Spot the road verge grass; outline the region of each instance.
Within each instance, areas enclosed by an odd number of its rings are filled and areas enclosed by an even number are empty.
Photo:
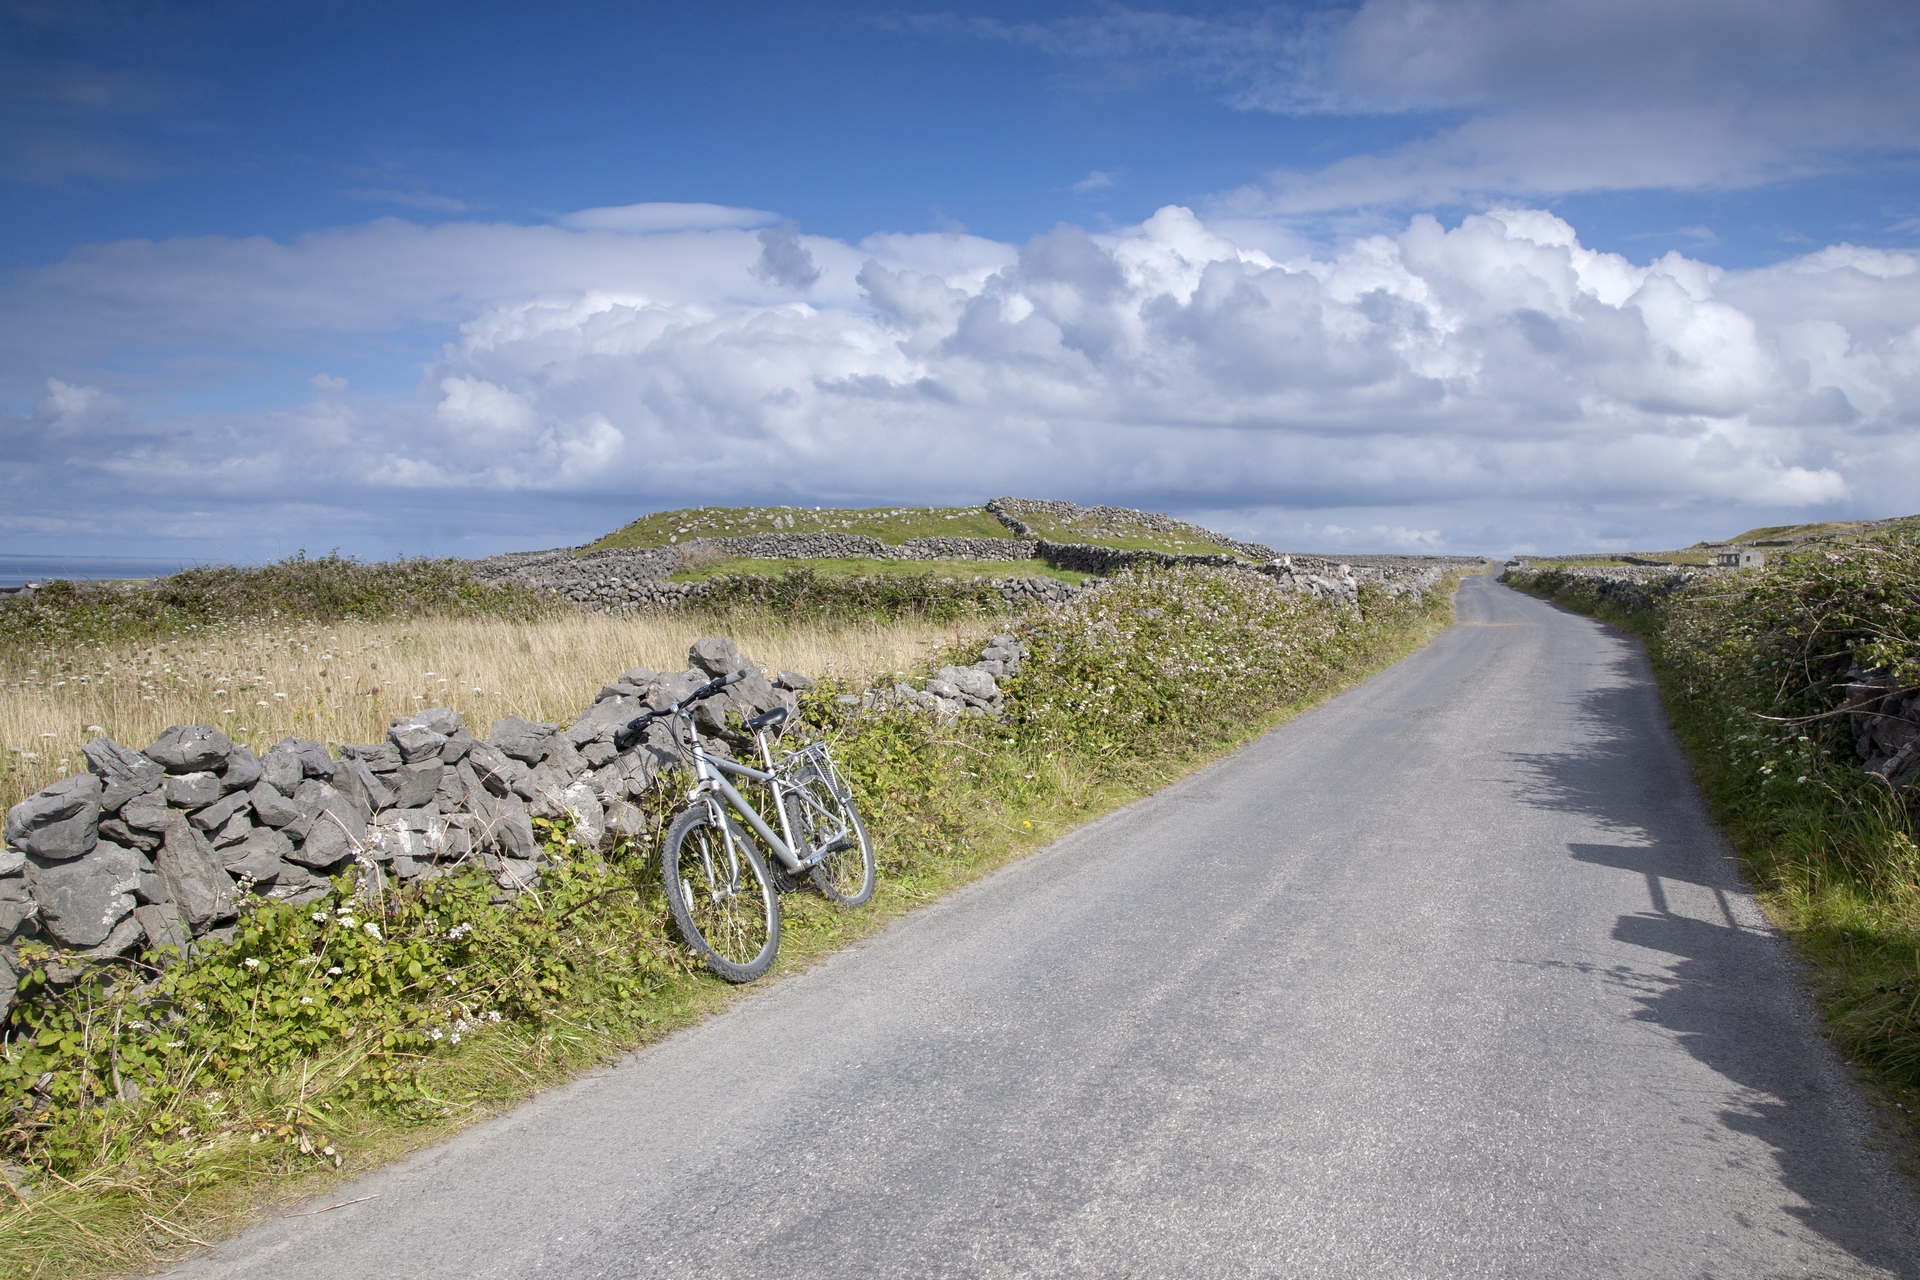
[[[548,829],[560,863],[540,891],[503,908],[481,905],[485,884],[439,882],[433,896],[373,904],[345,887],[328,903],[256,913],[231,949],[213,952],[165,990],[94,987],[28,1003],[1,1082],[11,1113],[8,1211],[0,1211],[0,1274],[90,1276],[154,1265],[429,1143],[751,994],[695,971],[670,933],[646,836],[594,857]],[[1025,671],[1008,682],[1009,718],[940,724],[909,708],[855,714],[826,681],[803,708],[812,731],[832,736],[879,844],[880,889],[869,909],[845,914],[806,891],[789,896],[780,973],[792,973],[1091,819],[1159,788],[1402,657],[1451,622],[1450,589],[1414,601],[1367,589],[1358,608],[1282,596],[1256,575],[1203,569],[1121,574],[1098,598],[1028,616],[1018,627],[1032,650]],[[268,1039],[243,1011],[265,1005],[308,1033],[298,1044]],[[159,1056],[130,1099],[123,1087],[133,1049]],[[675,796],[664,788],[649,811],[657,828]],[[125,1015],[135,1009],[158,1037],[129,1033]]]

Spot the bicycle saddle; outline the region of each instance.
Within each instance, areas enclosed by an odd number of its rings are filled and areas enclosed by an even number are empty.
[[[745,726],[748,730],[756,733],[768,728],[776,727],[784,723],[788,716],[788,709],[780,705],[747,721]]]

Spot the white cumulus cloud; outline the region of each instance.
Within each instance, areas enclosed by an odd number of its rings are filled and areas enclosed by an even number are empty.
[[[58,517],[84,529],[178,527],[171,510],[191,505],[227,539],[276,520],[280,539],[336,527],[392,547],[539,546],[591,536],[644,509],[702,501],[975,501],[999,493],[1053,494],[1201,513],[1241,533],[1392,549],[1653,544],[1685,529],[1688,540],[1779,515],[1920,510],[1914,419],[1920,384],[1920,265],[1908,254],[1842,245],[1763,270],[1727,271],[1675,253],[1644,264],[1583,247],[1574,227],[1538,209],[1495,209],[1447,226],[1426,215],[1320,255],[1276,256],[1176,205],[1136,227],[1098,236],[1068,225],[1017,246],[957,235],[882,235],[854,244],[707,213],[701,230],[562,219],[560,225],[453,224],[428,231],[392,220],[282,243],[217,239],[93,247],[14,284],[8,309],[20,339],[0,376],[42,388],[32,414],[1,419],[14,528]],[[423,323],[455,325],[412,395],[351,394],[331,375],[271,411],[154,411],[114,380],[105,353],[187,336],[212,350],[302,347],[320,334],[376,335]],[[46,368],[95,370],[46,382]]]

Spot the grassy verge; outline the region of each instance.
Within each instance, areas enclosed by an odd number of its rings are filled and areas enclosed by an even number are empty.
[[[603,859],[569,847],[557,829],[549,837],[560,860],[538,894],[494,907],[485,881],[438,881],[419,894],[375,902],[345,890],[333,902],[255,912],[232,947],[143,986],[36,988],[23,1000],[0,1074],[8,1115],[10,1209],[0,1211],[0,1274],[86,1276],[147,1266],[413,1149],[703,1016],[741,994],[689,967],[666,922],[647,837],[622,844]],[[1252,574],[1185,571],[1121,575],[1098,599],[1022,619],[1031,658],[1008,686],[1009,719],[940,725],[912,710],[854,716],[825,685],[803,708],[812,732],[832,736],[878,841],[882,884],[870,908],[845,914],[805,892],[790,896],[780,970],[790,973],[1097,815],[1150,792],[1406,654],[1452,620],[1445,593],[1417,604],[1366,591],[1359,610],[1281,596]],[[663,821],[673,793],[665,789],[651,817]]]
[[[1765,570],[1689,587],[1655,607],[1630,613],[1603,599],[1578,575],[1543,572],[1510,575],[1512,585],[1614,623],[1644,640],[1672,726],[1692,759],[1697,781],[1772,919],[1811,967],[1815,997],[1835,1045],[1874,1080],[1911,1137],[1920,1102],[1920,854],[1914,843],[1915,797],[1862,770],[1842,707],[1850,668],[1887,669],[1909,684],[1920,674],[1920,537],[1897,534],[1787,558]]]
[[[1077,584],[1096,575],[1054,567],[1039,559],[996,561],[952,560],[930,561],[909,561],[862,558],[765,559],[743,557],[716,559],[712,563],[673,574],[675,581],[699,581],[722,576],[751,575],[778,577],[793,569],[803,569],[823,578],[851,578],[877,576],[928,579],[1033,578],[1046,577]]]

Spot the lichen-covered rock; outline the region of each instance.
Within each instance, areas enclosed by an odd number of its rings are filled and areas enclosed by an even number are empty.
[[[159,764],[169,774],[184,774],[222,770],[235,745],[218,727],[205,725],[169,726],[144,754]]]
[[[79,858],[93,849],[97,841],[103,789],[101,780],[90,772],[64,778],[44,788],[9,809],[4,830],[5,843],[27,854],[50,860]]]
[[[109,738],[98,737],[81,747],[90,771],[102,780],[103,792],[99,802],[103,813],[115,814],[127,800],[155,789],[161,782],[165,771],[156,761]]]
[[[137,876],[147,860],[136,851],[111,844],[100,844],[86,857],[55,861],[29,857],[26,873],[27,887],[38,907],[42,927],[60,943],[70,947],[93,948],[106,942],[117,924],[131,913],[135,905],[133,894]]]
[[[404,766],[384,779],[391,791],[390,807],[397,809],[416,808],[433,801],[447,768],[436,755]]]
[[[176,774],[166,780],[165,794],[168,805],[174,808],[192,811],[203,808],[217,801],[222,795],[220,778],[212,772],[201,771]]]
[[[389,740],[400,755],[402,764],[412,764],[431,758],[437,762],[449,736],[419,724],[402,722],[394,725],[389,731]]]
[[[450,737],[462,730],[464,723],[463,717],[457,711],[444,707],[432,707],[415,713],[409,716],[397,718],[393,721],[393,728],[409,725],[418,726],[439,734],[444,737]]]

